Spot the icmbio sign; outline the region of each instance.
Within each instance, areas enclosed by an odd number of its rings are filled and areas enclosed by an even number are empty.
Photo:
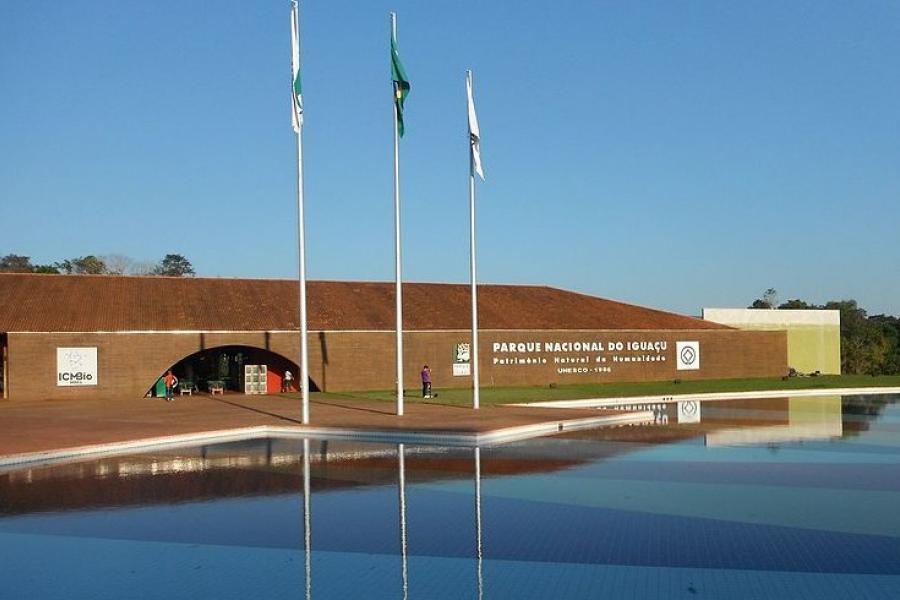
[[[88,348],[57,348],[57,386],[97,386],[97,347]]]

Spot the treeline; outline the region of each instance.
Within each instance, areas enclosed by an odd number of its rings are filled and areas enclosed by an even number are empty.
[[[808,309],[840,310],[841,368],[843,374],[866,374],[875,375],[900,374],[900,318],[888,315],[868,315],[866,310],[859,307],[857,301],[853,299],[830,301],[820,305],[795,298],[779,304],[777,300],[777,292],[770,288],[758,299],[753,302],[749,308]]]
[[[33,264],[28,256],[8,254],[0,258],[0,272],[15,273],[34,273],[90,275],[133,275],[190,277],[196,274],[189,260],[178,254],[168,254],[157,263],[137,261],[127,256],[114,254],[101,256],[90,255],[78,257],[48,264]]]

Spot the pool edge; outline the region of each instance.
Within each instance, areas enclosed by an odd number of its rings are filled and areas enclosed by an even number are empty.
[[[735,400],[740,399],[761,399],[791,397],[797,397],[863,395],[877,395],[900,394],[900,387],[873,387],[869,388],[841,388],[819,389],[778,390],[735,392],[725,392],[674,394],[656,394],[640,396],[600,398],[565,400],[510,404],[510,406],[522,406],[546,408],[588,408],[615,407],[624,405],[666,402]]]
[[[595,427],[640,424],[653,420],[653,412],[644,410],[612,415],[563,420],[555,420],[482,432],[469,432],[447,431],[437,432],[290,426],[256,426],[145,438],[0,456],[0,472],[32,465],[42,465],[82,458],[119,455],[159,448],[174,448],[195,445],[199,443],[223,443],[273,437],[288,438],[339,439],[378,443],[401,443],[469,447],[518,441],[562,432]]]

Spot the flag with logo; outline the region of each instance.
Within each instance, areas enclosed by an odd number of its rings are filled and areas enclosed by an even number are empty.
[[[481,162],[480,149],[480,134],[474,102],[471,77],[467,77],[466,82],[468,110],[468,119],[471,154],[474,170],[480,177],[483,181],[485,178]]]
[[[392,31],[391,40],[391,70],[394,92],[394,100],[396,109],[397,121],[397,130],[400,137],[404,136],[404,118],[403,113],[405,100],[409,93],[410,89],[410,84],[408,80],[403,66],[400,60],[396,39],[395,31]]]
[[[292,81],[292,125],[295,132],[299,134],[303,121],[303,114],[302,93],[300,69],[299,15],[298,0],[292,0],[291,5],[291,48],[292,52],[291,57]]]

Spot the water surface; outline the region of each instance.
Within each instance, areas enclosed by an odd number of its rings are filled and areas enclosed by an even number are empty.
[[[900,598],[900,404],[897,396],[834,397],[654,404],[654,424],[591,430],[479,449],[328,441],[262,440],[147,453],[28,468],[0,474],[0,551],[4,564],[0,598],[601,598]]]

